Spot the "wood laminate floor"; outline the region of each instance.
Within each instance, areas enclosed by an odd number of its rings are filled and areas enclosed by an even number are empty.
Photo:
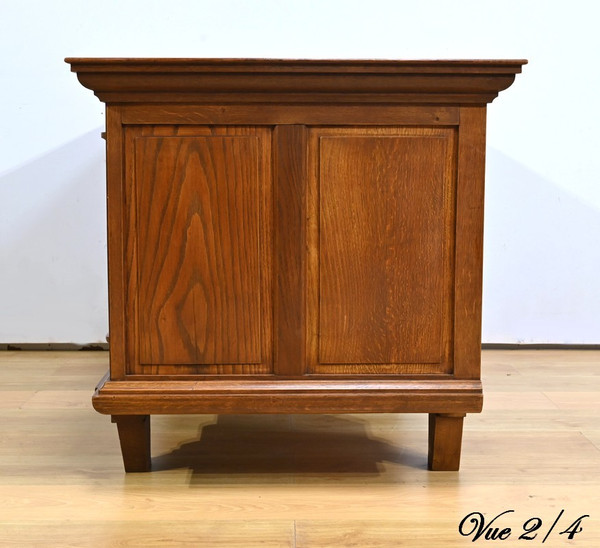
[[[153,472],[147,474],[123,474],[116,427],[90,407],[91,391],[107,368],[106,352],[0,352],[0,547],[361,547],[552,546],[600,547],[600,351],[485,351],[483,355],[484,413],[466,416],[461,472],[430,472],[426,470],[427,415],[153,416]],[[492,528],[511,529],[507,540],[485,540],[485,533],[473,543],[473,536],[460,536],[459,524],[469,513],[480,512],[487,523],[506,510],[513,510],[494,521]],[[581,516],[581,531],[569,540],[568,533],[560,534]],[[532,541],[518,538],[528,529],[540,524]],[[464,532],[475,526],[466,519]]]

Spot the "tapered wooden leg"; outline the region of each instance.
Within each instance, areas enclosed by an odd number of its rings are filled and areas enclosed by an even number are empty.
[[[118,431],[125,471],[128,472],[145,472],[150,471],[151,467],[150,434],[150,415],[117,415],[112,417],[112,422],[116,423]]]
[[[440,471],[459,471],[462,440],[463,422],[465,414],[429,414],[429,441],[428,464],[429,470]]]

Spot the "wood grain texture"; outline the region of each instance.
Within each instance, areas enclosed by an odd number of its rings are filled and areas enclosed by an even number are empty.
[[[105,414],[174,414],[189,413],[194,414],[209,413],[232,414],[263,413],[349,413],[358,410],[363,413],[421,413],[425,412],[452,413],[459,409],[465,412],[480,412],[482,405],[481,383],[477,381],[464,382],[438,378],[429,380],[350,381],[325,381],[321,379],[289,381],[279,379],[271,381],[258,380],[186,381],[137,381],[107,382],[100,386],[93,398],[94,409]]]
[[[274,160],[275,200],[275,289],[274,310],[275,322],[274,345],[274,369],[276,374],[282,376],[299,376],[306,372],[306,332],[305,299],[306,290],[305,237],[306,157],[307,130],[305,126],[290,125],[277,127],[274,132],[275,148]]]
[[[131,257],[125,254],[126,245],[124,220],[127,203],[125,198],[124,169],[125,159],[123,155],[124,141],[120,107],[107,108],[106,119],[107,213],[108,282],[109,302],[109,322],[111,357],[111,379],[124,379],[128,366],[127,341],[126,292],[126,287],[129,274]]]
[[[149,415],[119,415],[112,417],[112,422],[117,424],[122,456],[123,456],[124,468],[126,472],[148,472],[151,468],[151,420]]]
[[[482,365],[487,397],[484,412],[465,418],[461,472],[429,472],[426,467],[427,420],[424,415],[371,414],[339,415],[153,416],[153,473],[124,476],[115,425],[89,407],[72,407],[108,367],[108,352],[0,352],[0,502],[0,546],[20,548],[162,546],[249,548],[255,546],[413,548],[478,546],[456,532],[459,521],[470,512],[480,511],[491,517],[509,508],[515,509],[512,540],[528,518],[540,516],[547,530],[562,507],[566,511],[556,529],[561,531],[580,515],[591,514],[582,522],[583,530],[571,542],[553,533],[543,546],[597,548],[600,544],[600,446],[597,401],[589,396],[600,392],[600,351],[522,350],[511,351],[483,350]],[[20,392],[39,394],[40,407],[23,409]],[[566,393],[582,406],[557,409],[551,398],[564,398]],[[527,394],[540,404],[532,409]]]
[[[434,471],[440,470],[447,471],[458,471],[460,467],[460,458],[461,452],[464,415],[449,415],[447,414],[429,413],[429,427],[428,438],[429,442],[428,457],[428,469]]]
[[[476,108],[461,108],[461,119],[458,143],[458,164],[457,177],[455,279],[454,346],[455,375],[459,378],[479,378],[480,371],[481,323],[482,311],[483,233],[486,125],[486,109]]]
[[[479,379],[485,108],[521,71],[523,60],[419,61],[212,59],[87,59],[67,59],[80,82],[107,104],[109,258],[112,379],[102,383],[93,399],[96,410],[117,416],[180,413],[226,413],[417,412],[455,414],[480,411],[482,394]],[[455,467],[458,440],[442,425],[430,451],[437,467]]]
[[[137,335],[131,331],[132,341],[139,339],[139,364],[158,367],[168,373],[189,372],[185,367],[207,366],[205,373],[267,372],[271,367],[272,327],[270,266],[272,250],[272,187],[270,179],[270,142],[268,130],[188,128],[182,130],[167,126],[131,136],[129,141],[135,152],[135,168],[131,174],[132,202],[130,223],[135,250],[130,293],[138,325]]]
[[[249,104],[262,103],[335,103],[403,104],[410,103],[439,104],[484,104],[492,101],[500,91],[510,86],[525,61],[521,60],[420,61],[348,60],[343,61],[321,60],[209,59],[113,59],[67,58],[82,85],[93,90],[102,101],[109,103],[189,103]]]
[[[141,137],[136,140],[136,178],[138,215],[140,356],[141,364],[202,364],[261,363],[260,261],[259,246],[260,209],[258,176],[259,146],[257,138],[248,136],[232,137],[213,136],[212,137]]]
[[[181,105],[175,104],[166,106],[156,105],[151,109],[144,105],[128,104],[122,108],[124,124],[225,124],[248,125],[268,124],[279,125],[375,125],[379,124],[411,126],[420,125],[430,126],[441,125],[457,125],[459,120],[459,107],[452,106],[379,105],[371,106],[366,110],[364,106],[328,104],[324,105],[296,105],[271,103],[259,105]]]
[[[319,221],[312,226],[312,283],[311,319],[313,339],[318,337],[318,349],[313,345],[312,371],[317,372],[369,373],[384,372],[445,372],[449,370],[448,344],[450,336],[451,282],[450,258],[453,244],[453,178],[455,162],[452,130],[396,129],[363,129],[316,130],[312,142],[313,185],[312,214]]]
[[[207,520],[191,519],[187,521],[157,520],[147,523],[139,523],[134,520],[123,520],[73,521],[56,523],[48,522],[43,526],[37,520],[3,523],[0,535],[0,542],[5,546],[33,547],[52,546],[63,548],[114,548],[133,547],[158,548],[167,546],[171,548],[249,548],[257,546],[264,548],[297,548],[294,538],[294,523],[290,520],[238,520],[234,518]]]

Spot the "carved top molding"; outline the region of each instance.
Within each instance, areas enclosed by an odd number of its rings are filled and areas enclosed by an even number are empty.
[[[527,60],[413,60],[407,61],[371,60],[195,59],[173,58],[66,58],[82,84],[93,91],[101,101],[111,104],[130,103],[174,103],[251,104],[270,103],[293,104],[319,103],[324,104],[408,104],[483,105],[489,103],[503,90],[509,87]]]

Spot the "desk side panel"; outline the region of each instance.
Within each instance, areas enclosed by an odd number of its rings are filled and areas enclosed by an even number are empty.
[[[131,372],[149,374],[206,374],[267,373],[272,370],[272,298],[271,294],[272,216],[272,188],[270,170],[270,130],[266,128],[157,127],[147,126],[143,128],[132,127],[127,130],[127,185],[129,248],[127,255],[132,257],[130,283],[128,287],[128,337]]]

